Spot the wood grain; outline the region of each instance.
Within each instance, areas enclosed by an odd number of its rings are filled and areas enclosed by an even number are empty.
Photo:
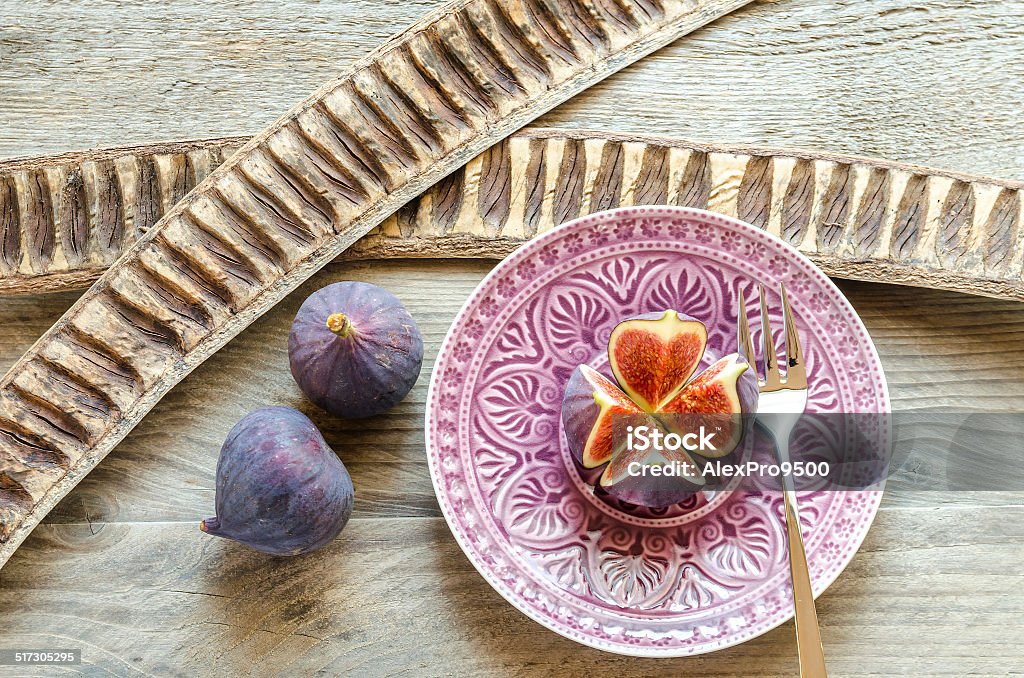
[[[796,675],[795,650],[791,625],[735,648],[693,659],[647,662],[595,652],[560,638],[513,610],[476,574],[440,517],[423,452],[422,420],[429,377],[445,330],[492,261],[332,262],[176,386],[91,475],[69,494],[0,571],[0,620],[5,646],[53,646],[62,637],[85,648],[86,673],[305,675],[323,665],[331,675],[596,675]],[[1022,493],[966,492],[939,495],[893,486],[861,552],[818,603],[832,673],[839,676],[1005,674],[1019,666],[1020,628],[1012,621],[1024,611],[1024,599],[1012,592],[1020,576],[1005,564],[1024,557]],[[269,559],[198,532],[197,521],[211,513],[216,452],[231,426],[248,410],[271,403],[300,407],[312,417],[353,474],[357,495],[354,517],[340,539],[321,553],[297,560]],[[843,281],[840,286],[863,318],[880,352],[895,406],[901,410],[941,407],[1024,408],[1024,304],[943,292]],[[341,279],[363,280],[392,289],[420,322],[426,339],[424,373],[409,397],[388,415],[354,423],[331,417],[305,403],[288,371],[286,341],[290,320],[308,292]],[[0,370],[12,363],[54,316],[74,301],[75,293],[0,299]]]
[[[645,204],[674,204],[710,209],[741,218],[792,243],[834,276],[937,288],[1018,300],[1024,299],[1024,245],[1022,183],[828,153],[797,152],[747,146],[716,146],[671,139],[588,131],[524,130],[495,146],[410,203],[346,251],[348,258],[423,257],[503,257],[524,241],[571,218],[612,207]],[[0,181],[15,187],[7,211],[0,191],[0,213],[17,215],[12,222],[34,225],[14,236],[20,263],[0,275],[0,293],[34,293],[84,286],[149,226],[135,228],[135,236],[120,225],[121,212],[146,215],[151,225],[195,183],[244,142],[240,139],[215,139],[150,147],[146,146],[0,163]],[[78,236],[85,243],[109,243],[109,239],[90,232],[119,234],[117,245],[96,248],[92,254],[75,241],[74,217],[82,208],[74,199],[55,200],[30,179],[32,175],[57,177],[50,193],[71,196],[85,180],[84,194],[102,194],[107,186],[117,186],[123,210],[97,211]],[[151,167],[144,180],[115,171],[117,166]],[[52,243],[45,251],[29,245],[31,239]],[[106,173],[84,170],[102,166]]]
[[[752,143],[784,148],[814,148],[1024,180],[1024,132],[1018,112],[1024,107],[1024,60],[1023,2],[1019,0],[758,0],[577,96],[543,117],[542,126],[654,133],[723,144]],[[223,0],[215,5],[195,1],[79,3],[73,14],[51,0],[0,2],[0,56],[5,74],[0,101],[0,157],[35,155],[72,149],[171,139],[253,135],[325,80],[437,5],[439,0],[279,0],[272,5],[256,0]]]
[[[747,0],[620,0],[605,3],[535,0],[460,0],[438,10],[389,41],[270,126],[202,182],[137,241],[0,382],[0,566],[46,512],[112,448],[175,383],[314,272],[414,196],[530,120],[610,73],[742,4]],[[114,187],[102,191],[95,210],[120,212],[100,242],[109,247],[135,225]],[[31,227],[32,258],[47,262],[55,246],[37,220]],[[151,187],[139,167],[127,167],[137,183]],[[46,203],[42,190],[28,193]]]
[[[0,599],[6,643],[27,647],[58,647],[69,638],[94,638],[84,651],[91,671],[111,675],[307,675],[412,676],[593,675],[596,668],[615,676],[796,676],[791,623],[742,645],[701,657],[658,660],[618,657],[578,645],[540,627],[501,600],[460,553],[442,518],[396,519],[355,518],[338,539],[322,551],[300,559],[271,559],[222,540],[198,538],[192,525],[105,524],[95,535],[86,525],[45,525],[38,528],[32,552],[9,563]],[[1021,599],[1004,593],[1019,578],[1006,572],[1005,563],[1021,556],[1009,537],[1020,540],[1024,508],[985,508],[899,512],[883,509],[856,559],[818,603],[832,676],[963,675],[957,668],[969,665],[973,675],[1012,675],[1023,639]],[[961,572],[970,570],[971,596],[948,595],[943,589]],[[108,571],[109,576],[81,579],[76,572]],[[975,552],[981,547],[992,556],[979,562]],[[922,644],[934,649],[925,656],[917,653]],[[1004,520],[1015,527],[1009,532],[998,527]],[[949,532],[964,535],[950,544]]]

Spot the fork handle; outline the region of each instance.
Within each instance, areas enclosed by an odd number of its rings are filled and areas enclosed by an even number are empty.
[[[783,491],[791,578],[793,589],[797,646],[801,678],[828,678],[810,579],[797,510],[796,492],[786,487]]]

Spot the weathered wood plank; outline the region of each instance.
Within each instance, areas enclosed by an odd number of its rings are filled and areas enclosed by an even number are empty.
[[[521,131],[468,163],[465,170],[434,186],[345,251],[345,258],[442,257],[503,257],[521,243],[572,218],[610,207],[640,204],[675,204],[716,210],[766,229],[799,248],[830,274],[841,277],[912,285],[1024,300],[1024,183],[827,153],[796,152],[745,146],[713,146],[666,138],[596,132],[533,129]],[[68,196],[85,179],[87,192],[96,193],[96,184],[117,186],[124,212],[157,217],[183,197],[171,176],[198,154],[205,162],[191,164],[198,181],[242,144],[240,139],[227,139],[113,150],[0,163],[0,182],[15,186],[12,218],[21,240],[28,240],[28,224],[53,244],[47,250],[19,247],[20,264],[0,273],[0,293],[33,293],[84,285],[145,231],[120,227],[121,210],[97,216],[85,231],[119,233],[121,240],[96,254],[79,247],[64,224],[79,206],[74,200],[56,200],[60,207],[41,209],[56,196]],[[246,244],[215,232],[204,241],[205,246],[228,247],[234,257]],[[114,171],[115,166],[153,167],[149,181]],[[580,173],[565,210],[556,207],[573,172]],[[702,167],[704,188],[690,191],[688,171]],[[54,176],[46,191],[23,177]],[[110,166],[111,178],[81,171],[93,166]],[[574,148],[572,163],[565,163],[567,145]],[[43,201],[32,197],[42,189]]]
[[[557,4],[528,0],[458,0],[425,17],[383,45],[273,123],[204,180],[139,239],[0,382],[0,566],[47,511],[118,443],[169,388],[313,273],[413,197],[516,129],[600,79],[749,0],[626,0],[598,5],[576,0]],[[122,186],[148,185],[138,164],[97,163],[95,171],[107,174],[84,214],[116,213],[97,239],[100,250],[110,250],[145,218],[124,201]],[[55,247],[37,218],[25,243],[35,251],[30,260],[48,261]],[[59,373],[74,374],[76,400],[90,403],[70,408]],[[130,181],[111,182],[109,166],[132,177]]]
[[[503,602],[460,553],[442,518],[402,519],[355,519],[337,540],[320,552],[296,559],[273,558],[200,534],[193,524],[42,525],[3,572],[0,607],[5,643],[29,647],[63,647],[69,638],[90,638],[83,652],[87,670],[116,674],[236,674],[242,666],[258,675],[435,675],[487,676],[528,671],[531,675],[590,676],[596,668],[620,676],[668,675],[737,676],[792,676],[797,667],[790,624],[735,648],[695,658],[652,660],[617,657],[584,647],[546,631]],[[1005,595],[1020,579],[1007,565],[1023,557],[1024,507],[881,511],[859,555],[817,604],[833,675],[962,675],[967,661],[975,674],[1002,675],[1016,670],[1024,629],[1017,622],[1024,611],[1021,597]],[[968,579],[970,595],[955,595]]]
[[[543,118],[542,125],[665,134],[704,141],[823,149],[1024,180],[1024,131],[1018,123],[1024,94],[1016,85],[1024,78],[1022,0],[784,0],[759,0],[738,14],[721,19],[691,39],[675,43],[635,67],[574,98]],[[0,55],[5,65],[4,96],[0,102],[0,156],[35,155],[80,148],[191,137],[251,135],[346,65],[439,4],[439,0],[279,0],[272,8],[257,0],[225,0],[214,7],[188,0],[160,3],[81,4],[73,14],[47,0],[21,0],[0,5]]]

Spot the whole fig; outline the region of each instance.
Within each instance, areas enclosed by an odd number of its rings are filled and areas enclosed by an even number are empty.
[[[348,471],[310,419],[298,411],[287,407],[267,407],[248,414],[233,427],[221,449],[216,474],[216,517],[203,520],[199,528],[207,533],[241,542],[257,550],[278,555],[296,555],[309,552],[324,546],[340,533],[351,515],[354,497],[353,485]]]
[[[414,320],[396,297],[382,288],[363,282],[339,282],[327,286],[310,295],[301,306],[293,323],[288,341],[290,366],[294,378],[305,395],[318,406],[335,415],[348,418],[368,417],[384,412],[402,400],[412,388],[420,372],[423,354],[422,336]]]

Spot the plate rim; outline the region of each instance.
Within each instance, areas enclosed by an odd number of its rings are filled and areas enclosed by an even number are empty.
[[[475,299],[477,291],[483,288],[508,265],[527,250],[541,249],[548,241],[558,238],[561,231],[626,215],[688,217],[703,220],[724,220],[756,237],[767,237],[789,254],[809,265],[812,274],[820,278],[837,296],[846,307],[859,329],[867,338],[871,356],[877,365],[883,403],[886,412],[891,412],[891,400],[886,376],[874,341],[856,310],[842,291],[809,257],[781,238],[740,219],[714,211],[682,206],[656,205],[618,207],[586,215],[563,223],[529,240],[495,265],[481,280],[463,303],[449,327],[435,357],[427,392],[424,419],[424,444],[432,486],[447,526],[463,554],[488,584],[509,604],[533,621],[563,637],[585,646],[623,656],[654,658],[691,657],[718,651],[741,644],[770,632],[794,618],[791,611],[751,635],[733,636],[711,647],[706,646],[690,648],[677,646],[655,647],[609,643],[585,634],[575,635],[552,619],[535,613],[521,605],[518,597],[471,556],[472,551],[461,532],[453,527],[452,507],[442,496],[439,472],[434,462],[437,454],[430,433],[439,372],[436,368],[441,356],[450,350],[454,335]],[[879,512],[885,484],[883,479],[878,489],[867,490],[876,501],[866,527],[856,540],[851,540],[853,557],[826,579],[815,599],[833,585],[859,551]]]

